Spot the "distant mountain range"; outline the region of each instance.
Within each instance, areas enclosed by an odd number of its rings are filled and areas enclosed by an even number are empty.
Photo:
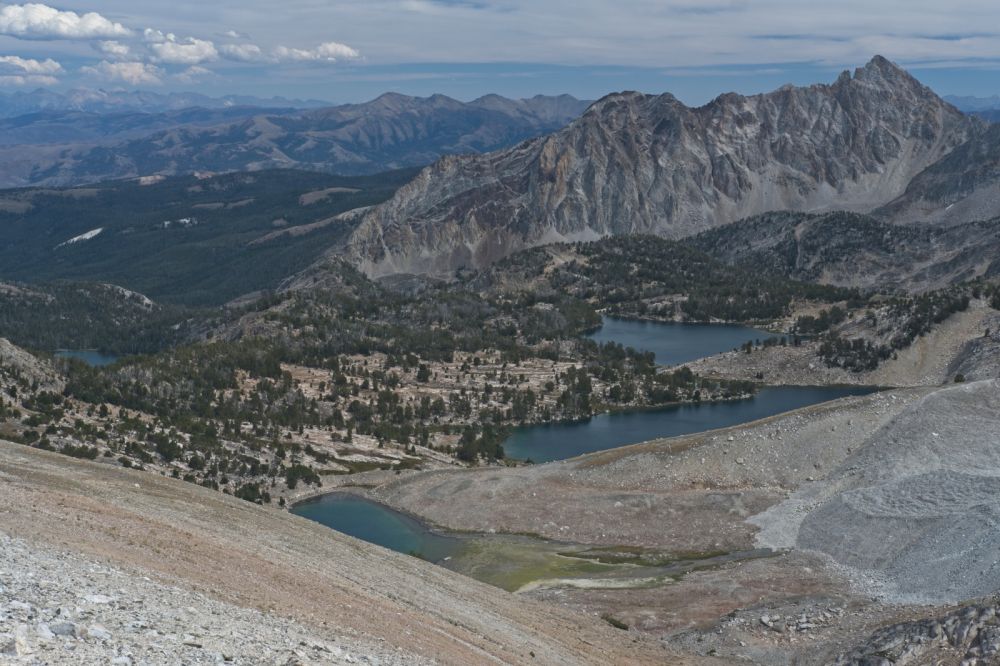
[[[996,95],[986,97],[946,95],[942,98],[947,102],[953,105],[961,111],[969,113],[1000,109],[1000,96]]]
[[[466,103],[441,95],[422,98],[387,93],[368,103],[300,110],[291,107],[265,110],[254,107],[220,105],[154,112],[66,110],[43,111],[0,120],[0,188],[33,185],[73,185],[131,177],[209,172],[249,171],[276,168],[295,168],[345,175],[358,175],[428,164],[446,154],[479,153],[502,148],[558,129],[580,115],[589,103],[569,96],[544,97],[516,100],[491,95]]]
[[[315,283],[329,260],[345,260],[371,277],[411,274],[447,277],[462,268],[478,269],[517,251],[545,244],[648,233],[674,239],[696,236],[728,252],[727,261],[788,262],[782,270],[794,277],[860,285],[871,278],[901,288],[932,287],[1000,271],[994,258],[1000,213],[1000,126],[963,113],[894,64],[878,56],[862,68],[841,74],[834,83],[781,89],[752,97],[728,93],[699,108],[688,107],[669,94],[615,93],[592,104],[566,96],[512,100],[492,95],[466,103],[439,95],[420,99],[389,93],[367,103],[315,109],[196,108],[154,113],[54,111],[0,120],[0,179],[46,186],[2,197],[0,214],[21,243],[35,243],[38,229],[59,229],[31,251],[9,245],[8,276],[15,279],[117,278],[122,262],[100,263],[133,231],[105,232],[68,250],[59,244],[104,227],[112,193],[124,217],[161,217],[160,207],[185,199],[184,188],[235,187],[230,198],[199,202],[199,213],[177,210],[175,218],[220,216],[218,223],[184,230],[210,245],[220,229],[232,240],[233,262],[290,241],[294,246],[261,281],[230,284],[223,297],[272,286],[296,273]],[[261,171],[277,166],[311,170],[309,192],[294,190],[298,175],[287,171],[250,180],[204,180],[209,173]],[[79,189],[57,197],[50,185],[150,176],[101,188]],[[407,168],[360,184],[342,182],[321,173],[359,176],[396,167]],[[328,205],[327,193],[336,193],[336,206],[318,207],[301,198],[313,191]],[[265,198],[271,179],[281,179],[287,192],[273,201]],[[160,176],[193,173],[199,177],[150,187]],[[193,268],[193,249],[169,260]],[[67,262],[71,253],[101,266]]]
[[[260,115],[264,112],[258,107],[235,106],[215,108],[190,107],[177,110],[153,112],[127,110],[103,112],[68,110],[42,111],[0,119],[0,146],[24,146],[23,154],[30,157],[33,147],[51,145],[68,150],[78,149],[80,144],[115,143],[182,126],[215,126]],[[267,115],[285,115],[301,112],[294,108],[266,110]]]
[[[68,112],[108,113],[127,112],[158,113],[198,107],[206,109],[218,109],[236,106],[249,106],[261,108],[315,108],[331,105],[319,100],[292,100],[281,97],[263,98],[251,96],[231,95],[216,97],[187,92],[160,93],[138,90],[134,91],[79,88],[62,93],[44,89],[0,93],[0,118],[47,112]]]
[[[1000,122],[1000,96],[994,95],[989,97],[959,96],[950,95],[943,98],[946,101],[952,104],[962,111],[971,115],[974,115],[990,122]]]
[[[523,248],[562,241],[591,240],[611,235],[649,233],[677,239],[747,217],[775,210],[876,212],[881,218],[899,222],[957,222],[1000,215],[997,181],[1000,130],[988,130],[984,121],[965,115],[890,61],[878,56],[861,69],[843,73],[832,85],[788,86],[760,96],[723,95],[703,107],[689,108],[667,93],[658,96],[629,92],[610,95],[593,104],[584,115],[556,133],[486,155],[445,157],[427,169],[384,204],[351,217],[358,225],[346,248],[333,249],[372,277],[403,273],[448,274],[461,267],[478,268]]]

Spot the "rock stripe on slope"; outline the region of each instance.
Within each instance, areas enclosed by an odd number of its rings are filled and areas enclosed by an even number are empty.
[[[871,591],[894,601],[920,603],[949,603],[980,597],[1000,590],[1000,381],[989,380],[939,390],[912,404],[866,442],[862,449],[825,480],[805,487],[784,503],[753,519],[762,528],[761,540],[766,542],[782,532],[794,535],[794,546],[826,553]]]

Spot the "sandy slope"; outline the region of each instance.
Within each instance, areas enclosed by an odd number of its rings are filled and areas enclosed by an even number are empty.
[[[349,646],[356,654],[366,654],[364,646],[376,643],[403,655],[418,656],[455,664],[498,663],[685,663],[651,641],[615,630],[599,619],[522,599],[426,563],[348,538],[309,521],[174,480],[75,459],[0,441],[0,531],[46,552],[56,548],[101,561],[117,569],[202,593],[213,599],[290,619],[320,638]],[[17,561],[0,563],[5,570],[20,571]]]

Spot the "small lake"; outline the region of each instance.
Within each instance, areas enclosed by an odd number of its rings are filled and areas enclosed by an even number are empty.
[[[684,435],[741,424],[821,402],[852,395],[865,395],[875,391],[869,387],[763,387],[751,399],[725,402],[674,405],[662,408],[597,415],[586,421],[566,424],[544,424],[517,428],[503,444],[506,457],[539,463],[570,458],[587,453],[614,448],[658,438]]]
[[[94,350],[57,350],[54,355],[61,358],[73,358],[78,359],[92,366],[103,366],[110,365],[119,359],[118,355],[107,354]]]
[[[776,336],[770,332],[740,325],[658,322],[622,319],[613,317],[604,317],[602,328],[586,336],[599,343],[614,342],[637,350],[654,352],[656,362],[661,365],[676,365],[719,353],[736,349],[750,340],[762,340]]]
[[[295,505],[290,512],[320,523],[340,532],[402,553],[416,555],[433,562],[438,562],[457,553],[463,545],[462,539],[436,534],[413,518],[383,505],[347,493],[334,493]]]
[[[467,576],[509,591],[552,587],[559,588],[582,586],[589,588],[643,588],[661,585],[694,570],[717,567],[728,562],[771,556],[767,549],[726,553],[687,554],[681,558],[658,552],[632,548],[598,548],[515,535],[456,533],[436,530],[413,518],[384,505],[347,492],[336,492],[297,504],[290,510],[293,514],[312,520],[343,533],[401,553],[415,555]]]

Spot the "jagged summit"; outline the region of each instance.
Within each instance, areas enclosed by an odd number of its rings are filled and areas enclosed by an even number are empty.
[[[892,62],[883,56],[876,54],[867,64],[855,70],[855,78],[861,78],[874,76],[889,77],[903,76],[913,79],[906,70]]]
[[[558,132],[508,149],[480,156],[445,159],[428,168],[389,201],[365,214],[345,252],[353,263],[372,276],[400,273],[449,273],[458,267],[480,267],[521,248],[560,241],[593,239],[614,234],[651,233],[678,238],[764,211],[845,209],[868,212],[897,198],[915,176],[978,132],[980,123],[961,114],[898,66],[877,55],[865,66],[829,84],[787,88],[752,96],[725,93],[703,107],[689,108],[670,94],[614,93],[596,101],[582,116]]]

